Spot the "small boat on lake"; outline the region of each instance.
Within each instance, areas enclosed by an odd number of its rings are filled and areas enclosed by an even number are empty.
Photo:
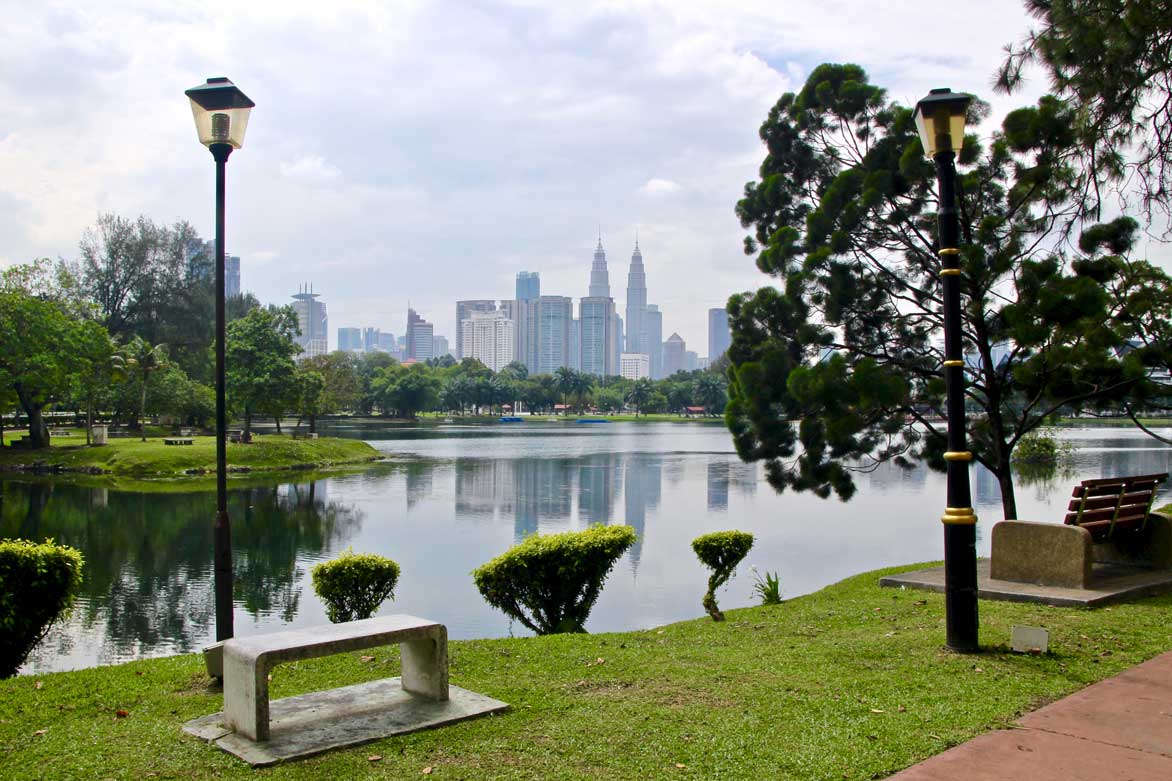
[[[594,424],[609,423],[610,421],[606,419],[596,418],[580,418],[575,421],[578,424]]]
[[[523,418],[519,416],[502,416],[499,420],[500,423],[517,423],[524,422]]]

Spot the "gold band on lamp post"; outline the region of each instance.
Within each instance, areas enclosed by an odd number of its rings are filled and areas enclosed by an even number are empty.
[[[975,525],[977,521],[977,517],[971,508],[960,508],[946,507],[945,513],[941,520],[945,525]]]
[[[963,368],[964,364],[964,360],[945,360],[943,363],[943,367],[948,368],[958,367]]]
[[[957,268],[945,268],[940,270],[940,276],[961,276],[961,269]]]
[[[937,251],[939,256],[946,256],[959,255],[960,253],[959,248],[941,248]]]
[[[942,457],[947,461],[972,461],[972,455],[971,451],[945,451]]]

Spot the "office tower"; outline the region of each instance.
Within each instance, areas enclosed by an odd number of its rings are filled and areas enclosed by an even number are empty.
[[[662,371],[664,377],[669,377],[675,373],[686,369],[686,343],[677,333],[673,333],[663,344]]]
[[[608,296],[592,296],[581,299],[579,304],[580,324],[580,371],[600,377],[615,373],[616,366],[612,355],[615,335],[615,311],[613,299]]]
[[[684,366],[686,371],[694,371],[698,368],[699,362],[699,357],[697,352],[693,351],[685,351],[685,359]]]
[[[636,238],[635,248],[631,258],[628,277],[626,300],[625,323],[626,335],[625,344],[627,353],[649,353],[646,342],[645,314],[647,307],[647,298],[646,279],[641,252]]]
[[[225,256],[225,299],[236,297],[241,294],[240,273],[240,258],[237,256]]]
[[[433,356],[439,358],[450,354],[449,344],[447,338],[441,335],[433,336]]]
[[[526,303],[528,338],[526,364],[531,374],[553,374],[558,368],[570,365],[569,353],[573,315],[572,301],[569,297],[543,295]]]
[[[540,296],[540,278],[538,272],[521,271],[516,275],[516,300],[521,301],[535,299]]]
[[[414,309],[409,308],[408,315],[406,341],[404,359],[408,360],[425,361],[433,357],[433,346],[434,330],[433,325],[425,320],[416,313]]]
[[[644,323],[649,359],[651,380],[663,379],[662,361],[663,357],[662,346],[663,339],[662,332],[662,313],[660,313],[657,305],[648,305],[644,314]]]
[[[515,322],[502,311],[474,312],[463,324],[462,334],[465,341],[462,352],[467,357],[475,358],[494,372],[498,372],[514,360],[515,332]]]
[[[309,285],[299,287],[299,293],[292,296],[294,300],[293,308],[298,318],[300,334],[295,341],[303,348],[298,358],[304,358],[327,354],[328,350],[328,322],[325,303],[317,300],[321,295],[314,293]]]
[[[611,319],[611,346],[606,369],[607,376],[618,375],[621,363],[622,346],[624,343],[624,321],[616,312]]]
[[[359,352],[363,350],[362,334],[361,329],[354,327],[340,327],[337,333],[337,350],[347,352]]]
[[[647,378],[650,376],[650,371],[649,356],[644,353],[623,353],[621,356],[621,367],[620,372],[623,379],[636,380]]]
[[[456,332],[455,336],[456,358],[461,359],[466,356],[461,352],[463,343],[462,323],[469,318],[473,312],[489,312],[497,310],[494,300],[465,300],[456,302]]]
[[[393,354],[399,352],[398,343],[394,334],[389,332],[378,332],[377,329],[370,329],[376,331],[378,338],[374,348],[367,349],[376,349]]]
[[[381,340],[380,329],[371,327],[366,327],[362,329],[361,348],[369,353],[380,349]]]
[[[593,298],[610,296],[608,273],[605,253],[599,236],[598,243],[595,251],[590,275],[589,296]]]
[[[708,359],[710,363],[715,361],[727,351],[731,342],[729,323],[727,310],[723,308],[709,308],[708,313]]]
[[[571,341],[568,367],[576,371],[581,371],[581,321],[579,317],[572,320],[571,333]]]

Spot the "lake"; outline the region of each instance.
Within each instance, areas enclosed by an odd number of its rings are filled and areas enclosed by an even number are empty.
[[[920,468],[908,472],[892,466],[857,476],[858,492],[849,503],[792,493],[778,495],[764,482],[762,466],[740,463],[723,426],[694,423],[615,423],[592,425],[529,422],[509,425],[411,427],[338,423],[322,432],[368,440],[388,458],[364,471],[304,483],[289,478],[231,491],[237,636],[327,622],[310,582],[309,568],[348,548],[392,557],[403,569],[396,596],[382,611],[408,613],[443,622],[453,639],[528,634],[482,600],[468,573],[534,531],[546,533],[583,528],[592,523],[629,523],[640,538],[614,569],[586,626],[592,632],[645,628],[699,616],[707,574],[690,549],[690,540],[704,532],[735,528],[756,534],[756,544],[728,587],[717,596],[723,609],[755,604],[748,565],[779,573],[784,597],[798,596],[867,569],[941,558],[945,476]],[[86,557],[83,593],[71,617],[36,650],[23,672],[55,671],[197,650],[214,639],[211,556],[214,492],[147,494],[14,479],[0,480],[0,537],[51,538],[79,548]],[[1077,447],[1069,471],[1044,482],[1017,486],[1020,518],[1059,521],[1073,482],[1088,478],[1169,471],[1172,450],[1132,429],[1080,428],[1058,432]],[[990,475],[976,467],[972,473],[980,554],[988,555],[990,525],[1001,517],[999,489]]]

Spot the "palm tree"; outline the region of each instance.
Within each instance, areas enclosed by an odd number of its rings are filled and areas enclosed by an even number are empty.
[[[555,372],[556,386],[558,390],[562,395],[563,405],[568,408],[568,395],[576,391],[578,380],[578,372],[568,367],[563,366],[558,368]]]
[[[654,388],[651,381],[645,377],[636,381],[629,390],[626,397],[626,402],[634,406],[636,411],[636,418],[641,413],[649,401]]]
[[[150,374],[167,366],[167,353],[165,344],[152,345],[137,335],[122,351],[120,365],[126,373],[138,378],[140,385],[140,401],[139,420],[142,442],[146,442],[145,431],[145,407],[147,392],[147,385]]]
[[[594,377],[586,372],[575,372],[575,379],[573,391],[576,397],[577,409],[580,415],[585,402],[585,399],[594,388]]]
[[[704,407],[707,414],[718,414],[723,412],[728,400],[726,388],[719,375],[712,373],[704,373],[695,381],[693,389],[693,400]]]

